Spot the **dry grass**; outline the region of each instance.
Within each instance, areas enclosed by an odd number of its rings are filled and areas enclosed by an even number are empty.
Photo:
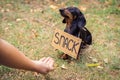
[[[44,76],[40,74],[36,76],[34,73],[28,71],[18,70],[13,69],[2,66],[0,68],[0,80],[118,80],[120,79],[119,74],[120,76],[120,55],[119,57],[120,51],[120,22],[119,24],[120,18],[120,7],[116,5],[113,5],[105,3],[101,3],[96,0],[92,2],[89,2],[89,0],[84,1],[80,2],[76,0],[77,1],[71,0],[72,1],[66,0],[63,4],[61,0],[55,1],[57,2],[52,2],[52,0],[46,0],[42,1],[38,0],[33,1],[29,0],[1,0],[0,3],[0,37],[6,40],[17,47],[22,51],[24,52],[24,54],[32,59],[39,59],[44,56],[50,56],[54,58],[56,63],[55,64],[55,69],[54,71],[49,73],[48,75]],[[86,27],[90,30],[93,36],[93,44],[88,48],[82,51],[83,55],[82,54],[78,60],[74,60],[74,58],[69,64],[67,60],[63,60],[58,57],[59,56],[61,52],[59,51],[55,51],[51,45],[52,35],[53,37],[54,28],[57,28],[63,30],[65,25],[61,23],[62,19],[58,11],[58,9],[64,6],[76,6],[80,8],[85,15],[86,19],[87,19],[87,23]],[[92,67],[88,67],[87,68],[86,63],[95,63],[95,59],[97,63],[101,63],[102,68]],[[68,69],[61,69],[61,65],[66,65],[64,66]],[[105,0],[101,0],[99,1],[103,1]],[[104,61],[107,60],[106,62]]]

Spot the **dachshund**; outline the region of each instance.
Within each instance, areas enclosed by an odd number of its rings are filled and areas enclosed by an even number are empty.
[[[89,30],[85,27],[86,23],[86,20],[83,13],[76,7],[69,7],[65,8],[59,9],[59,11],[62,17],[64,17],[63,21],[62,22],[66,24],[66,29],[65,27],[64,31],[72,35],[81,38],[79,39],[83,39],[82,40],[81,44],[80,49],[84,49],[87,45],[91,45],[92,43],[92,36]],[[67,55],[66,53],[65,55]],[[62,58],[64,58],[63,56]]]

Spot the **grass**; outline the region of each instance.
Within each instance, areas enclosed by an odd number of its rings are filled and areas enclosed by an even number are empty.
[[[54,71],[49,73],[48,75],[44,76],[40,74],[37,76],[32,72],[28,71],[13,69],[7,67],[1,66],[0,69],[0,80],[118,80],[120,79],[119,74],[120,76],[120,52],[120,22],[119,24],[120,18],[120,12],[119,1],[117,0],[113,0],[113,4],[107,4],[112,1],[111,0],[107,0],[108,3],[105,2],[105,0],[96,0],[92,2],[88,1],[87,2],[80,0],[82,1],[76,0],[77,1],[71,0],[72,1],[66,0],[63,4],[61,0],[54,2],[48,0],[48,3],[46,0],[44,1],[37,0],[33,1],[27,0],[1,0],[0,3],[0,37],[6,40],[21,50],[27,56],[32,59],[40,59],[40,58],[45,56],[49,56],[53,57],[56,63],[55,64],[55,69]],[[79,60],[75,60],[73,59],[69,64],[67,60],[63,60],[58,57],[61,53],[61,51],[55,51],[51,45],[51,41],[53,36],[54,28],[57,28],[63,30],[65,25],[63,24],[62,23],[62,18],[59,13],[58,9],[62,7],[65,6],[75,6],[81,9],[81,10],[84,14],[87,20],[87,24],[86,26],[90,31],[92,33],[93,39],[93,44],[88,48],[82,51],[83,55],[79,56]],[[101,63],[102,68],[92,67],[88,67],[87,68],[86,63],[94,63],[95,58],[99,63]],[[66,70],[61,68],[62,64],[63,66],[64,64],[67,69]],[[55,8],[51,8],[50,5],[54,5]],[[105,61],[107,58],[107,64]]]

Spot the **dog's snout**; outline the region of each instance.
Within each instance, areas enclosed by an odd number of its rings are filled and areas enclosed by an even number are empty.
[[[60,12],[63,12],[65,10],[63,9],[59,9]]]

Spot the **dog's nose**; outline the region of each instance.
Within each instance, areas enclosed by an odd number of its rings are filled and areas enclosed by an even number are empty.
[[[63,9],[59,9],[60,12],[63,12],[65,10]]]

